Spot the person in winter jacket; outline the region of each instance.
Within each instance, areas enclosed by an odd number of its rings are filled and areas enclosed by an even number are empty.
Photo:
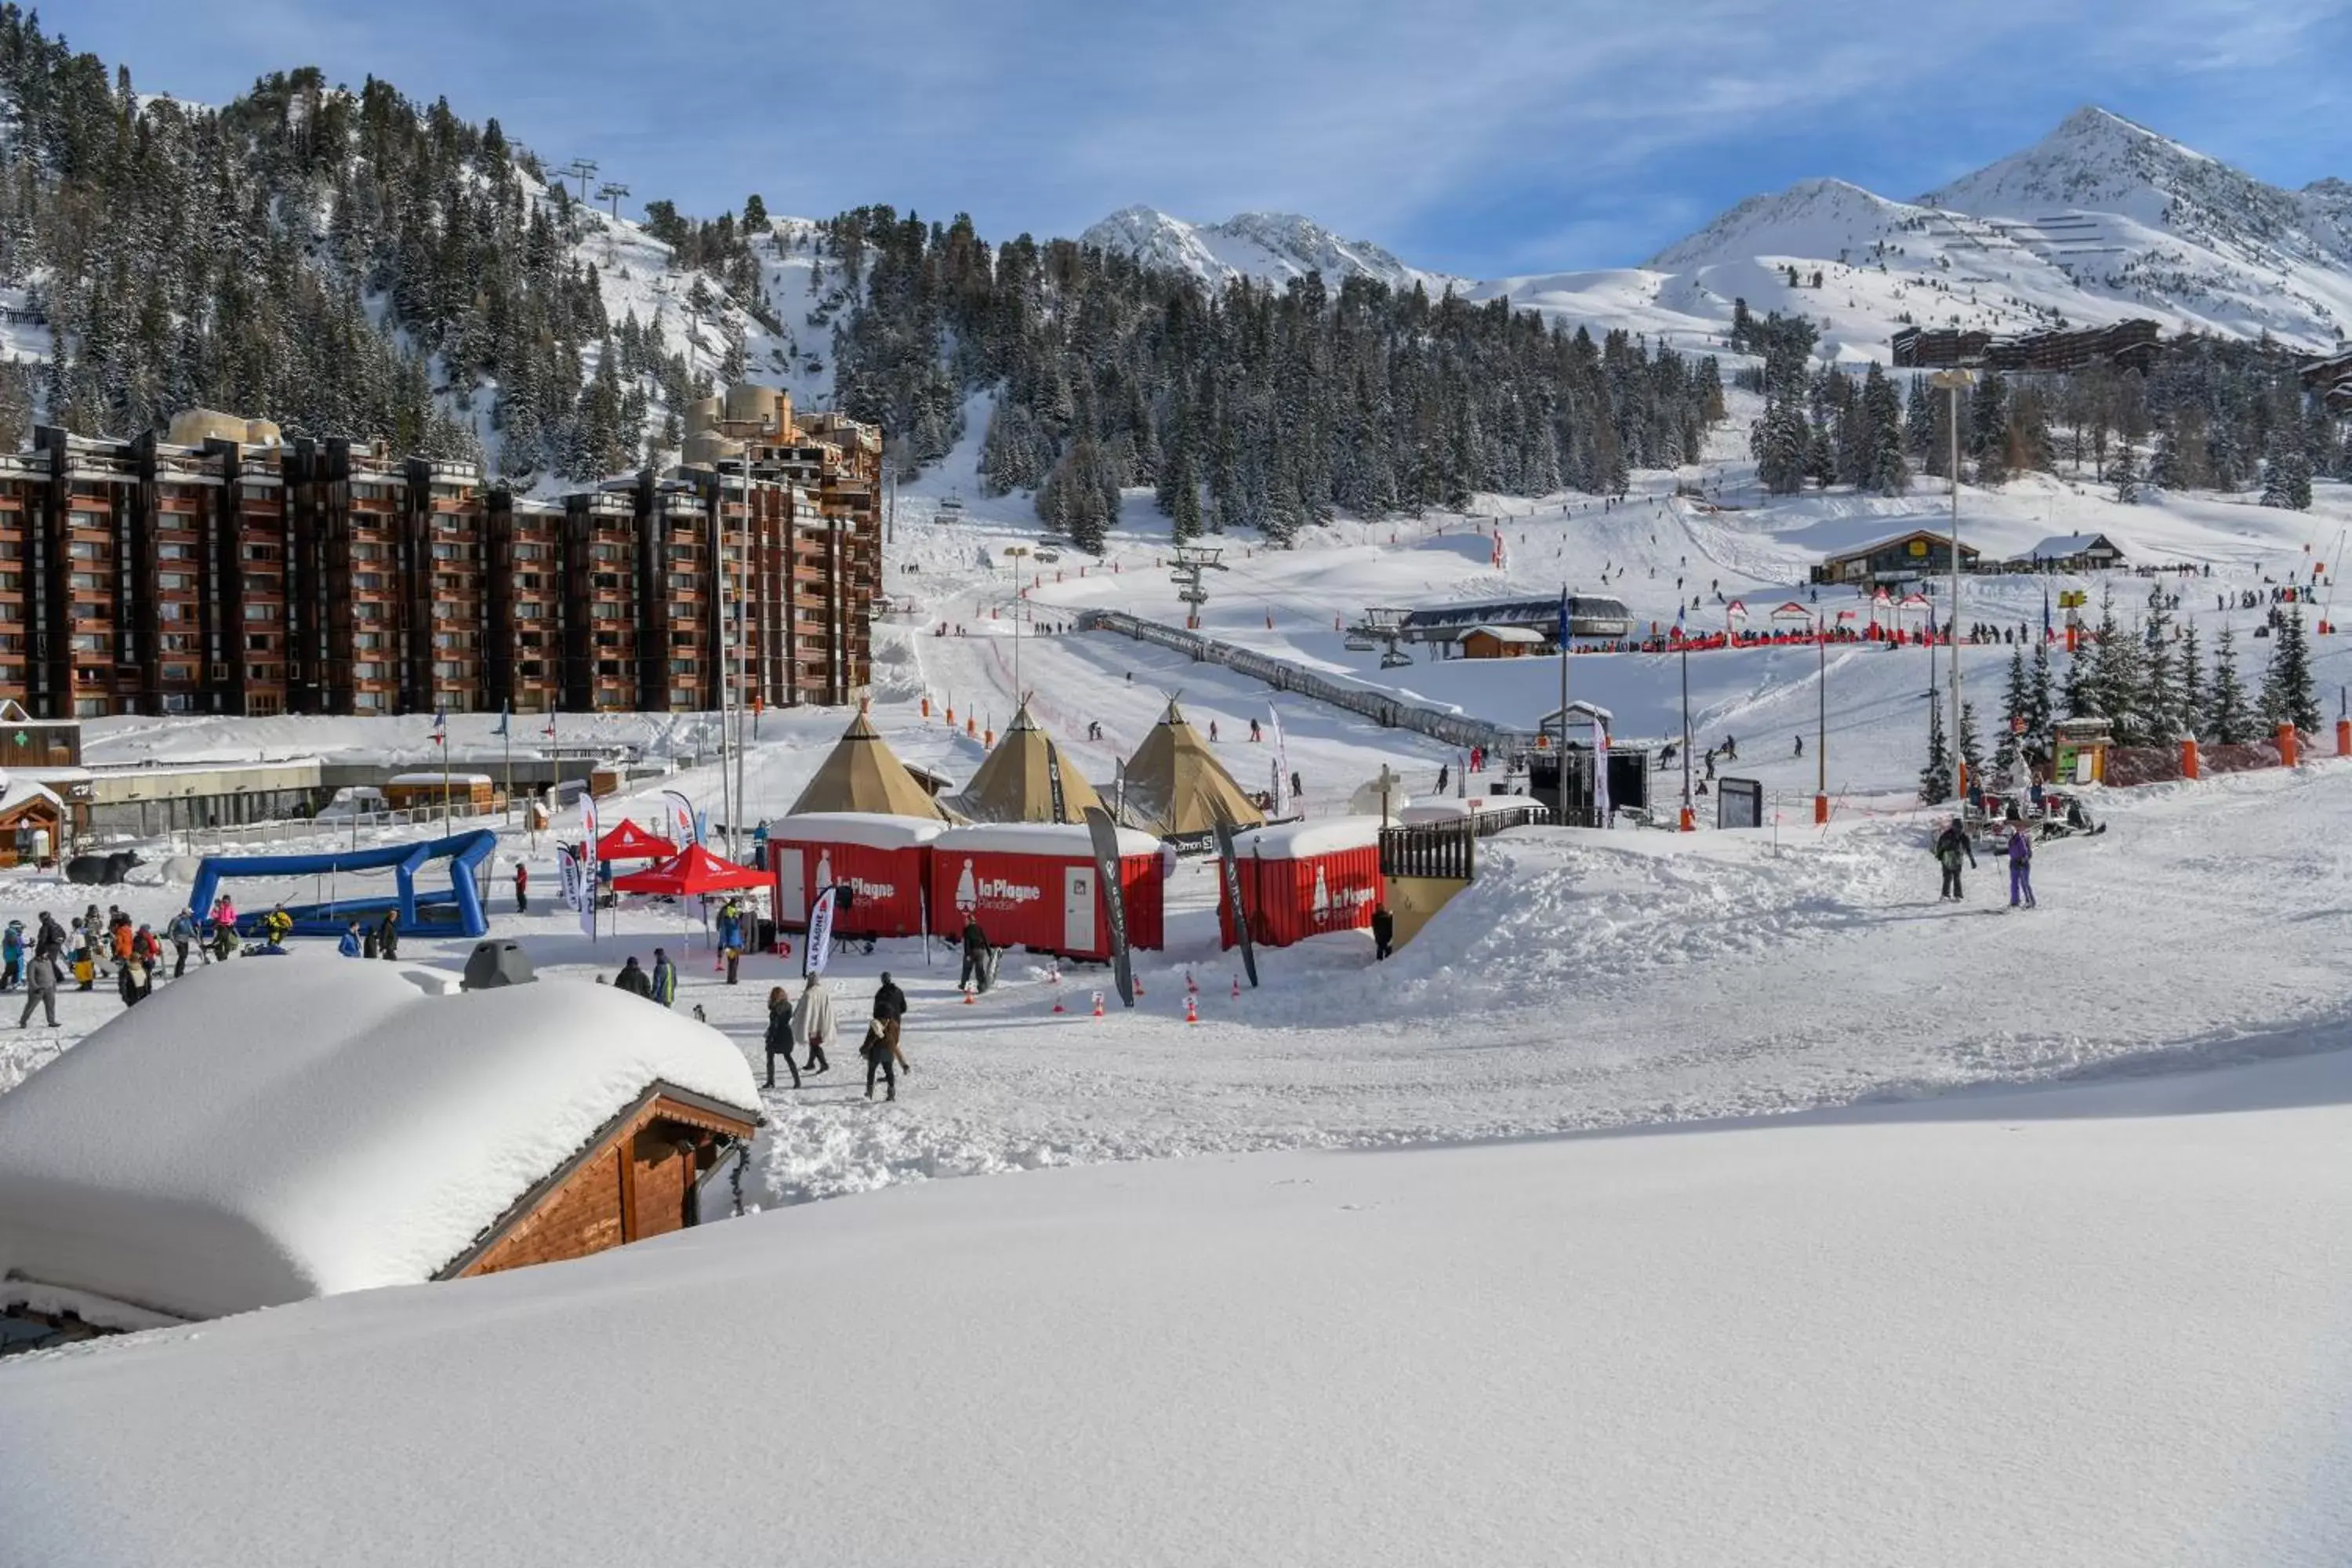
[[[109,945],[118,970],[132,963],[133,929],[128,918],[117,910],[112,917],[109,931]]]
[[[2011,907],[2035,908],[2036,902],[2031,881],[2032,844],[2030,837],[2021,822],[2012,819],[2007,850],[2011,873]]]
[[[780,1054],[791,1075],[793,1088],[802,1087],[801,1072],[796,1060],[796,1043],[793,1032],[793,1009],[786,987],[772,986],[768,998],[768,1014],[764,1039],[767,1064],[765,1087],[772,1089],[775,1085],[776,1062]]]
[[[677,973],[675,965],[667,957],[665,950],[657,947],[655,952],[650,981],[650,998],[665,1007],[674,1006],[677,994]]]
[[[513,880],[517,914],[528,913],[527,889],[528,886],[528,868],[519,860],[515,867]]]
[[[743,945],[743,916],[740,906],[731,898],[721,907],[717,926],[718,941],[725,960],[726,984],[732,985],[739,983],[739,972]]]
[[[73,926],[68,947],[68,960],[78,983],[78,991],[88,992],[93,990],[96,975],[96,952],[90,931],[78,920]]]
[[[56,946],[46,942],[37,946],[26,975],[26,1001],[17,1024],[20,1028],[27,1026],[37,1006],[45,1009],[48,1026],[58,1026],[56,996],[59,977]]]
[[[649,978],[635,955],[629,955],[613,983],[615,988],[650,1000],[652,989]]]
[[[885,1083],[887,1100],[895,1100],[897,1069],[908,1069],[908,1064],[899,1045],[899,1032],[907,1005],[904,994],[885,971],[874,1001],[873,1016],[860,1050],[867,1064],[866,1096],[871,1100],[877,1072]]]
[[[1961,869],[1963,857],[1971,869],[1975,865],[1972,847],[1968,838],[1961,818],[1955,816],[1934,840],[1933,851],[1942,869],[1942,885],[1938,900],[1958,900],[1963,897]]]
[[[829,1069],[829,1061],[823,1047],[835,1037],[835,1022],[832,997],[821,976],[812,975],[806,981],[803,991],[796,1005],[793,1022],[797,1035],[808,1047],[807,1069],[819,1074]]]
[[[339,955],[348,958],[359,958],[362,956],[363,946],[359,921],[353,920],[348,923],[338,943]]]
[[[985,933],[975,916],[969,915],[961,934],[962,960],[959,981],[959,989],[978,984],[984,991],[990,945]]]
[[[134,1005],[146,995],[149,988],[144,966],[126,952],[120,962],[117,973],[119,993],[126,1008]]]
[[[1376,946],[1376,962],[1383,961],[1391,955],[1394,933],[1394,916],[1385,904],[1377,904],[1371,917],[1370,929]]]
[[[165,935],[173,946],[175,957],[174,979],[184,975],[191,946],[195,941],[195,928],[191,910],[184,908],[173,915],[167,924]],[[207,955],[201,959],[199,963],[209,963]]]
[[[25,955],[25,942],[22,921],[11,921],[0,937],[0,993],[14,989],[22,975]]]
[[[396,961],[399,934],[399,916],[397,908],[387,909],[378,930],[378,950],[380,957],[388,961]]]
[[[902,989],[896,984],[888,972],[883,972],[873,1005],[872,1017],[884,1025],[885,1034],[890,1051],[900,1066],[906,1065],[903,1052],[898,1048],[902,1022],[908,1011],[908,1002]]]

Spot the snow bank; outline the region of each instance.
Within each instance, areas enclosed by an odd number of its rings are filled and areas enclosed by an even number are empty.
[[[761,1102],[745,1057],[719,1032],[614,990],[564,980],[473,993],[433,994],[420,982],[441,973],[342,960],[316,950],[197,970],[110,1023],[0,1101],[0,1274],[184,1317],[203,1319],[311,1296],[428,1279],[656,1080],[753,1112]]]
[[[932,841],[940,852],[982,852],[1059,858],[1092,858],[1091,829],[1082,825],[1040,823],[992,825],[951,827]],[[1123,857],[1157,854],[1160,847],[1160,840],[1138,829],[1117,828],[1118,853]]]
[[[2104,1565],[2341,1563],[2352,1532],[2341,1218],[2352,1205],[2352,1056],[2342,1053],[2223,1074],[1917,1107],[1840,1122],[1382,1152],[1173,1162],[932,1184],[710,1226],[561,1268],[335,1300],[32,1358],[0,1373],[0,1552],[27,1563],[442,1563],[457,1539],[470,1559],[518,1565],[674,1557],[680,1517],[740,1518],[747,1484],[772,1502],[768,1543],[738,1555],[831,1563],[1198,1563]],[[722,1385],[756,1425],[748,1444],[636,1443],[615,1485],[611,1417]],[[784,1322],[823,1325],[823,1353],[779,1358]]]
[[[845,844],[886,850],[908,848],[929,843],[949,828],[946,823],[879,813],[819,812],[790,815],[770,823],[769,842],[780,844],[808,843]]]

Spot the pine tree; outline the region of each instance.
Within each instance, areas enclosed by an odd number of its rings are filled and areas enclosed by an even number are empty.
[[[2005,773],[2013,768],[2020,753],[2021,737],[2028,725],[2032,697],[2022,647],[2013,647],[2003,694],[2000,732],[1994,754],[1995,766]]]
[[[2051,737],[2055,718],[2053,688],[2053,683],[2047,640],[2036,640],[2029,686],[2029,702],[2026,711],[2029,749],[2038,749],[2046,746]]]
[[[2178,712],[2182,734],[2192,736],[2202,735],[2209,710],[2200,636],[2193,620],[2184,626],[2179,642]]]
[[[2136,504],[2138,500],[2139,481],[2133,449],[2127,445],[2119,448],[2116,458],[2111,468],[2110,476],[2115,485],[2114,499],[2118,504]]]
[[[1860,404],[1864,434],[1861,478],[1862,489],[1891,497],[1902,493],[1909,484],[1909,469],[1905,454],[1900,405],[1895,387],[1874,361],[1867,371]]]
[[[1976,384],[1969,408],[1969,426],[1963,441],[1977,466],[1978,483],[1996,486],[2008,479],[2010,405],[2006,382],[1998,372],[1986,372]]]
[[[1970,780],[1981,780],[1984,760],[1980,736],[1972,701],[1963,700],[1959,726],[1959,752]]]
[[[2310,648],[2300,608],[2291,611],[2277,627],[2261,698],[2261,713],[2266,726],[2292,722],[2297,730],[2307,732],[2318,730],[2321,718],[2310,660]]]
[[[1942,716],[1942,703],[1930,701],[1930,721],[1927,760],[1919,776],[1919,796],[1924,804],[1931,805],[1941,804],[1952,798],[1952,768]]]
[[[2204,728],[2217,745],[2239,745],[2252,741],[2254,730],[2254,717],[2249,710],[2239,668],[2234,628],[2225,622],[2215,640],[2213,669]]]
[[[2178,677],[2171,630],[2173,624],[2161,582],[2151,589],[2143,632],[2145,649],[2142,664],[2142,698],[2138,707],[2140,737],[2148,744],[2168,744],[2178,740],[2187,729],[2185,700]]]

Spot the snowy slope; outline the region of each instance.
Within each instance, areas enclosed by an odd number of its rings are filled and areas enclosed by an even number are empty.
[[[2352,1201],[2352,1053],[2221,1073],[1853,1114],[1806,1125],[1129,1166],[939,1184],[719,1224],[583,1261],[448,1285],[347,1297],[36,1357],[0,1374],[0,1556],[12,1563],[438,1563],[461,1539],[469,1560],[520,1566],[675,1557],[682,1521],[703,1521],[738,1562],[837,1563],[1229,1563],[1941,1565],[2183,1563],[2315,1568],[2352,1551],[2351,1345],[2342,1308],[2342,1216]],[[705,1393],[728,1411],[725,1440],[636,1443],[615,1486],[609,1412],[677,1408]]]

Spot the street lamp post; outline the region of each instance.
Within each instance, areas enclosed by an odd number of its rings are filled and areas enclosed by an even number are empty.
[[[1828,820],[1828,802],[1826,791],[1826,631],[1820,616],[1815,615],[1815,632],[1819,662],[1816,757],[1817,761],[1817,792],[1814,805],[1816,826],[1825,826]]]
[[[1959,500],[1958,493],[1960,392],[1974,384],[1974,373],[1958,368],[1937,372],[1932,379],[1934,384],[1948,391],[1950,398],[1950,436],[1948,485],[1951,512],[1950,531],[1950,598],[1946,621],[1950,646],[1950,719],[1948,728],[1955,803],[1964,800],[1966,792],[1965,763],[1960,748],[1962,701],[1960,663],[1958,637],[1960,587]]]

